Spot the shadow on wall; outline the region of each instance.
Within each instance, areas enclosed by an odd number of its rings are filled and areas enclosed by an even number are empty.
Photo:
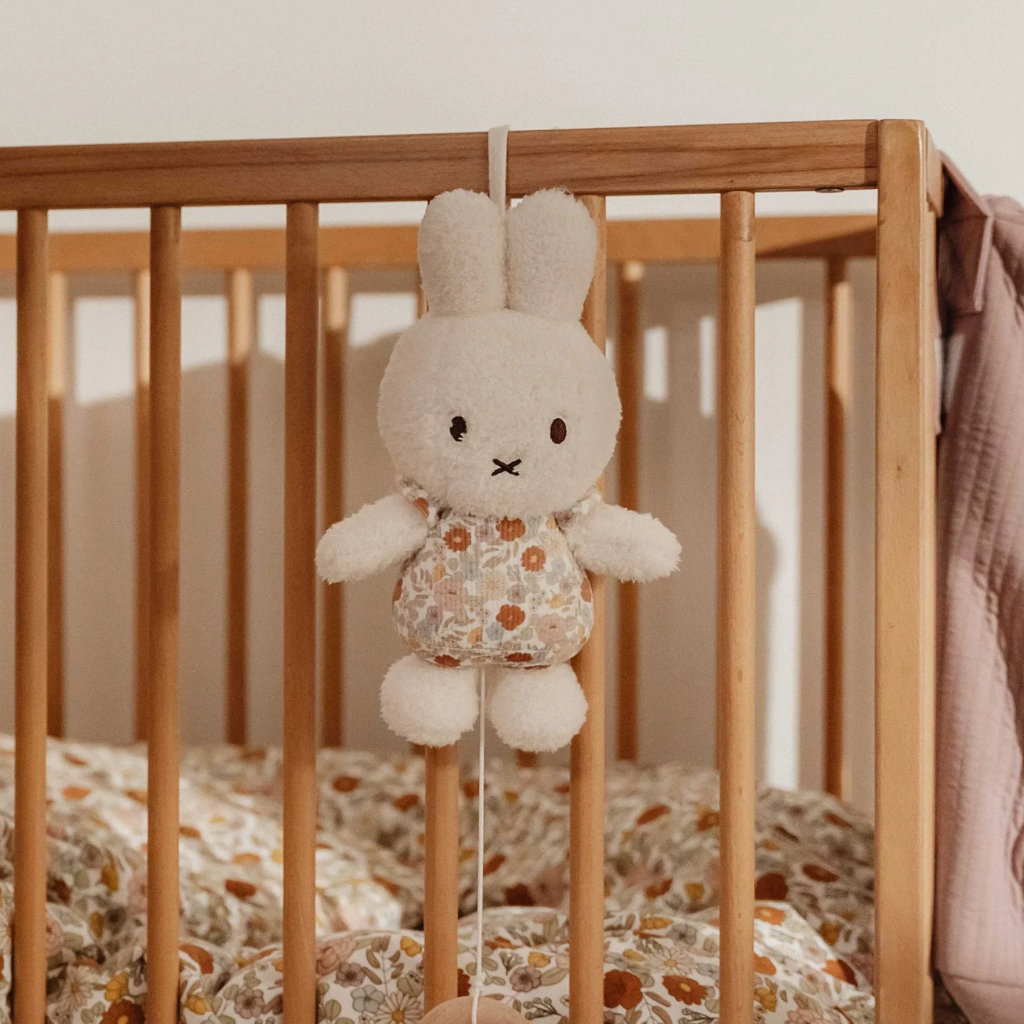
[[[678,757],[695,764],[715,763],[716,679],[716,636],[717,390],[714,319],[717,315],[717,275],[714,268],[692,268],[682,275],[674,269],[654,267],[647,273],[643,313],[645,324],[664,324],[668,335],[665,399],[652,398],[650,386],[641,405],[641,508],[663,519],[683,541],[679,573],[641,589],[641,637],[640,748],[642,760],[657,761]],[[758,768],[761,779],[768,776],[768,719],[765,713],[771,649],[770,597],[776,573],[777,542],[759,511],[756,533],[756,686],[758,705]]]
[[[817,788],[822,785],[824,518],[823,268],[819,262],[760,263],[757,274],[757,399],[756,668],[758,769],[763,784]],[[650,267],[644,284],[644,325],[662,325],[667,333],[666,401],[649,391],[641,405],[641,507],[662,518],[681,537],[683,548],[679,574],[641,589],[640,753],[647,762],[679,757],[691,763],[712,764],[715,750],[716,514],[717,454],[715,347],[718,278],[714,268]],[[855,291],[853,406],[848,438],[847,629],[847,749],[851,753],[854,802],[870,808],[872,794],[873,570],[873,261],[857,261],[850,267]]]
[[[817,788],[821,779],[823,530],[822,274],[820,264],[779,263],[758,268],[757,617],[758,766],[763,781]],[[715,581],[716,451],[714,339],[717,293],[715,269],[650,267],[644,289],[644,323],[664,328],[663,378],[642,401],[641,508],[663,518],[684,543],[679,574],[641,589],[641,759],[713,764],[715,744]],[[68,401],[66,411],[66,630],[69,733],[79,738],[122,742],[131,739],[134,605],[133,400],[126,393],[87,404]],[[182,396],[181,698],[183,735],[189,742],[214,742],[223,736],[226,514],[226,432],[224,339],[209,340],[206,363],[185,369]],[[261,315],[260,344],[251,362],[249,646],[251,742],[261,744],[280,742],[282,706],[283,317]],[[850,437],[850,608],[848,630],[849,744],[860,752],[854,765],[855,799],[870,804],[871,574],[872,519],[873,429],[864,393],[872,390],[871,302],[871,263],[855,272],[855,417]],[[379,718],[376,693],[388,665],[405,651],[389,620],[393,572],[345,587],[346,741],[364,748],[404,749]],[[393,469],[376,430],[377,387],[396,337],[392,331],[365,336],[346,355],[344,473],[347,514],[394,487]],[[0,732],[13,727],[13,408],[0,409]],[[14,368],[12,303],[0,303],[0,375]],[[408,282],[398,275],[353,275],[355,288],[408,293]],[[609,649],[609,750],[614,750],[614,656]],[[609,644],[614,638],[615,587],[610,587]],[[264,293],[280,291],[274,276],[258,283]],[[610,496],[615,497],[615,464],[608,474]],[[123,344],[130,371],[130,337]]]

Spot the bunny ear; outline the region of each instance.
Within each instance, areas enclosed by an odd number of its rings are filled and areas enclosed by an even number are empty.
[[[439,195],[429,203],[419,229],[418,254],[422,283],[429,311],[444,316],[477,314],[501,309],[505,306],[504,229],[502,212],[485,194],[464,190],[455,190]]]
[[[506,219],[508,291],[509,308],[551,319],[578,321],[594,273],[597,242],[596,229],[586,207],[572,196],[560,190],[546,190],[531,194],[509,212]]]

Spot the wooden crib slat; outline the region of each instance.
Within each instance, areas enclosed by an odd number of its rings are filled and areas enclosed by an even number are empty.
[[[850,334],[852,327],[852,294],[845,257],[833,257],[826,262],[826,349],[825,353],[826,395],[826,537],[825,564],[825,619],[824,782],[826,791],[843,800],[848,792],[848,768],[846,764],[844,737],[844,691],[845,521],[845,477],[847,418],[850,399]]]
[[[426,791],[424,945],[424,995],[426,1011],[457,996],[457,941],[459,880],[458,875],[459,841],[458,803],[459,799],[459,746],[455,744],[446,747],[425,749]]]
[[[45,1018],[46,954],[46,865],[47,601],[47,546],[48,524],[47,495],[47,211],[20,210],[17,219],[17,366],[15,572],[15,732],[14,967],[18,982],[14,990],[14,1019],[25,1024],[43,1024]]]
[[[153,207],[151,214],[151,464],[150,497],[151,526],[150,667],[147,705],[149,757],[148,786],[148,933],[147,966],[148,989],[146,1017],[149,1024],[174,1024],[178,1020],[179,838],[179,531],[180,480],[181,309],[180,252],[181,210],[176,207]]]
[[[736,1024],[753,1020],[753,908],[754,894],[755,590],[754,385],[755,248],[754,243],[754,195],[748,192],[727,192],[721,196],[721,228],[718,441],[718,614],[717,637],[718,677],[718,731],[721,772],[721,1010],[721,1020]]]
[[[933,284],[934,225],[927,206],[927,134],[919,121],[880,122],[880,149],[876,393],[875,815],[876,819],[876,995],[878,1024],[930,1024],[933,1014],[930,969],[934,871],[935,663],[935,380]]]
[[[254,335],[254,315],[252,273],[246,269],[234,269],[228,273],[226,283],[228,306],[228,372],[227,376],[228,434],[227,641],[225,708],[226,738],[229,743],[244,745],[248,738],[247,690],[248,578],[248,504],[249,486],[248,465],[249,367]]]
[[[618,503],[634,510],[639,506],[640,414],[642,383],[642,349],[641,298],[644,264],[629,260],[620,267],[618,303],[618,334],[615,347],[616,367],[622,411],[618,450]],[[622,582],[618,584],[617,708],[617,755],[620,760],[635,761],[638,755],[639,596],[637,583]]]
[[[64,736],[65,702],[64,664],[63,519],[63,456],[66,334],[68,293],[66,274],[53,272],[49,278],[49,309],[47,334],[48,356],[48,526],[47,552],[48,556],[47,613],[48,646],[47,659],[48,687],[48,735],[59,738]]]
[[[417,319],[422,318],[427,311],[427,305],[426,298],[418,265],[416,268],[416,283],[415,287],[416,305],[416,313]]]
[[[588,703],[587,719],[571,746],[570,807],[570,899],[569,942],[570,1019],[575,1024],[590,1024],[603,1018],[604,904],[605,666],[605,578],[591,575],[595,621],[591,637],[572,663]],[[606,204],[604,196],[581,196],[597,227],[599,241],[593,281],[584,306],[582,321],[597,346],[604,352],[606,336]],[[603,479],[597,485],[603,489]]]
[[[139,270],[134,277],[134,365],[135,387],[134,416],[135,442],[135,665],[134,732],[136,742],[147,739],[147,705],[149,689],[150,659],[151,534],[152,530],[150,493],[151,483],[150,384],[150,271]]]
[[[314,203],[292,203],[287,208],[286,253],[285,462],[284,555],[284,905],[283,917],[284,997],[288,1021],[302,1024],[316,1020],[315,925],[315,850],[317,810],[316,748],[316,660],[314,559],[316,539],[316,406],[318,323],[319,307],[317,253],[318,206]]]
[[[341,267],[329,267],[324,274],[324,321],[322,429],[323,438],[322,503],[322,525],[324,529],[343,518],[343,421],[344,369],[348,338],[349,301],[347,272]],[[322,584],[323,620],[321,639],[322,740],[325,746],[336,747],[343,745],[344,732],[343,697],[343,585]]]

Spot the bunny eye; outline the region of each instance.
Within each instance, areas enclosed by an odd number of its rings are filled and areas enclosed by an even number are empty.
[[[461,442],[467,430],[466,420],[461,415],[453,417],[449,431],[453,439],[457,442]]]
[[[560,418],[556,418],[551,422],[550,429],[550,436],[553,443],[560,444],[564,441],[567,435],[567,430],[565,422]]]

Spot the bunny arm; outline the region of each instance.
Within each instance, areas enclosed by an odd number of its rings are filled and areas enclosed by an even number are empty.
[[[570,549],[580,565],[589,571],[627,581],[645,582],[667,576],[677,568],[680,554],[680,545],[675,535],[656,518],[615,505],[601,503],[591,511],[581,516],[566,527],[565,532]]]
[[[368,578],[407,558],[421,548],[426,541],[428,530],[426,520],[407,498],[398,493],[391,493],[330,527],[321,538],[316,550],[316,565],[319,575],[328,582],[334,583]]]

